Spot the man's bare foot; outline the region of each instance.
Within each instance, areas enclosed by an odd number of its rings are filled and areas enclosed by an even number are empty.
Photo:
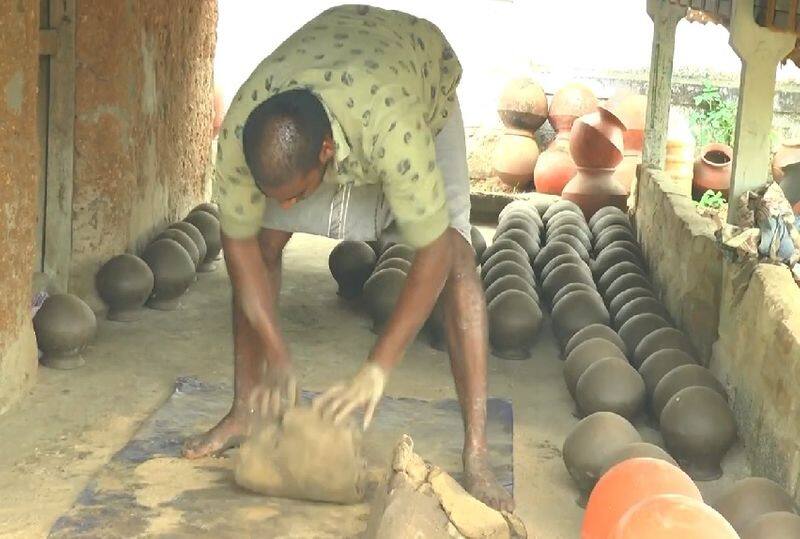
[[[464,454],[464,465],[466,490],[475,497],[487,505],[499,511],[513,512],[515,505],[513,498],[498,481],[489,464],[488,457],[485,452],[476,452],[469,455]]]
[[[231,411],[215,426],[207,432],[191,436],[186,439],[181,452],[185,458],[194,459],[210,456],[214,456],[240,444],[245,434],[246,422],[244,417]]]

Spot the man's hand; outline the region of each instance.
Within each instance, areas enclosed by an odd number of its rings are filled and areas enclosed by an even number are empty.
[[[364,431],[368,428],[372,420],[375,409],[382,396],[388,376],[385,370],[373,362],[367,362],[348,385],[338,385],[330,389],[314,400],[313,405],[314,409],[320,412],[324,418],[332,419],[335,424],[339,424],[355,410],[361,407],[365,408],[363,427]]]
[[[291,367],[269,367],[263,378],[263,382],[254,390],[249,402],[250,422],[249,429],[250,431],[256,422],[273,421],[280,418],[290,409],[296,405],[299,399],[299,389]]]

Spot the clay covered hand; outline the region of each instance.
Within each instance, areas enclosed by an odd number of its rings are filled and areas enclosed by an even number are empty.
[[[249,402],[249,411],[254,420],[259,421],[273,420],[282,417],[287,411],[295,406],[299,400],[299,389],[293,371],[290,367],[268,367],[260,385],[254,389]]]
[[[375,409],[383,393],[388,375],[384,369],[372,362],[367,362],[359,371],[349,384],[345,385],[341,384],[331,388],[316,399],[313,404],[314,409],[320,411],[324,418],[333,420],[334,424],[339,424],[358,408],[364,407],[363,430],[367,429],[373,417]]]

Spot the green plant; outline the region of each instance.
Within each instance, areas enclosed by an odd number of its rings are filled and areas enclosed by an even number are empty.
[[[737,105],[734,101],[723,98],[719,89],[706,80],[700,94],[694,97],[695,108],[689,116],[697,143],[698,150],[710,142],[718,142],[733,146],[736,119]]]
[[[714,209],[721,209],[725,202],[725,198],[721,192],[716,192],[712,190],[707,190],[702,196],[698,204],[699,206]]]

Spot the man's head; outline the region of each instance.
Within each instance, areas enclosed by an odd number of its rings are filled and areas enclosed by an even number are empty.
[[[335,154],[329,119],[320,101],[309,90],[299,89],[277,94],[257,106],[250,114],[244,126],[242,135],[245,158],[258,187],[267,196],[277,200],[286,208],[308,196],[320,185],[327,166]]]

